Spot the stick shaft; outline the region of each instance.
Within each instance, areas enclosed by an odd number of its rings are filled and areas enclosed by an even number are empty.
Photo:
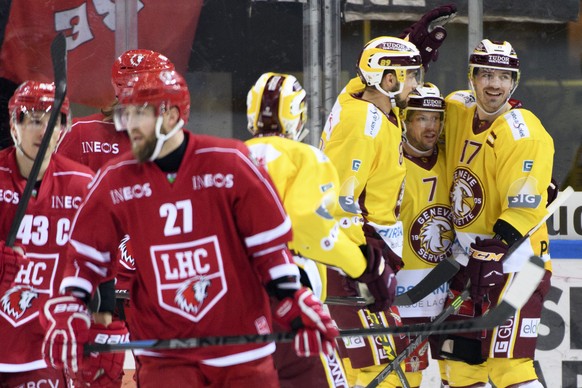
[[[51,110],[47,128],[44,134],[32,167],[23,193],[17,207],[16,212],[6,239],[6,245],[10,247],[14,245],[20,224],[24,216],[45,156],[54,130],[55,125],[60,117],[60,112],[66,93],[66,37],[60,32],[54,39],[51,45],[51,54],[55,79],[55,94],[53,106]]]

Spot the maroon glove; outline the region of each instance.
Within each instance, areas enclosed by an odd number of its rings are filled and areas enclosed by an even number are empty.
[[[550,184],[547,189],[547,200],[546,207],[550,205],[557,197],[559,192],[559,186],[557,182],[554,178],[552,178]]]
[[[78,374],[67,373],[68,377],[73,381],[75,387],[120,387],[122,381],[125,352],[106,352],[102,353],[92,353],[84,359],[82,369]],[[125,343],[129,341],[129,333],[123,321],[114,321],[106,327],[101,324],[92,324],[89,331],[89,342],[104,344],[114,344]]]
[[[277,322],[289,330],[297,330],[294,343],[296,354],[301,357],[318,356],[322,353],[329,356],[334,353],[335,345],[335,338],[340,334],[328,313],[323,310],[323,305],[313,294],[309,288],[303,287],[296,291],[293,298],[285,298],[280,302],[275,311],[274,317]]]
[[[470,294],[472,300],[476,303],[482,302],[483,298],[491,289],[499,287],[505,283],[505,276],[503,272],[503,264],[502,260],[508,249],[508,245],[498,239],[481,239],[477,237],[475,243],[470,244],[469,257],[469,261],[466,270],[469,275],[471,283]]]
[[[46,331],[42,349],[46,363],[51,367],[57,369],[64,369],[72,374],[76,374],[82,369],[83,353],[83,345],[88,341],[89,329],[91,322],[91,316],[85,303],[80,299],[74,296],[59,296],[48,299],[40,313],[40,323]]]
[[[22,265],[26,263],[26,259],[23,248],[18,246],[14,249],[5,245],[5,241],[0,241],[0,286],[4,285],[10,285],[14,280]]]
[[[367,260],[367,266],[363,274],[354,280],[365,283],[370,293],[374,298],[374,304],[368,305],[368,309],[373,312],[383,311],[391,306],[395,298],[397,281],[396,280],[394,271],[391,265],[386,265],[386,263],[394,263],[399,270],[398,262],[401,264],[401,260],[387,245],[383,240],[371,237],[366,237],[367,245],[359,246]]]
[[[442,44],[447,36],[446,31],[442,26],[447,23],[455,17],[457,12],[456,5],[451,4],[436,7],[423,15],[421,19],[409,27],[401,34],[400,38],[406,39],[413,43],[419,50],[424,68],[428,69],[429,62],[438,60],[438,49]]]

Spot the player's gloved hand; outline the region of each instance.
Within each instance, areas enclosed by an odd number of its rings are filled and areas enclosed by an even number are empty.
[[[295,350],[298,356],[304,357],[317,356],[322,352],[326,355],[330,355],[334,352],[335,344],[335,338],[338,336],[339,332],[328,313],[323,310],[323,304],[313,294],[310,289],[303,287],[296,291],[293,298],[288,297],[282,300],[275,310],[274,317],[278,323],[289,330],[297,330],[294,342]]]
[[[550,205],[557,197],[559,192],[559,186],[557,181],[553,178],[551,178],[551,180],[550,184],[547,189],[547,200],[546,207]]]
[[[46,332],[42,348],[42,350],[46,363],[51,367],[58,369],[64,369],[69,373],[75,375],[82,369],[83,353],[83,346],[88,341],[89,335],[89,328],[91,324],[91,317],[86,304],[80,299],[71,295],[64,295],[48,299],[40,313],[40,322]]]
[[[73,382],[75,387],[101,387],[105,388],[115,386],[121,386],[123,374],[123,368],[125,356],[125,352],[107,352],[99,353],[95,352],[84,358],[81,371],[75,374],[68,372],[67,375]],[[89,330],[89,342],[104,344],[117,344],[129,342],[129,333],[125,324],[123,321],[114,321],[106,327],[102,324],[93,323]]]
[[[414,44],[419,49],[425,71],[428,67],[430,62],[438,60],[438,49],[444,41],[447,35],[446,30],[442,27],[456,16],[457,9],[455,4],[448,4],[439,6],[433,9],[422,16],[420,20],[408,27],[400,36],[400,38],[406,39]]]
[[[396,285],[397,283],[394,271],[391,266],[386,264],[392,262],[396,265],[401,262],[401,258],[392,251],[383,240],[372,237],[366,237],[367,245],[359,246],[367,260],[367,266],[363,274],[354,280],[366,284],[369,292],[374,298],[374,303],[368,305],[368,309],[373,312],[383,311],[391,306],[394,300],[396,292]]]
[[[482,302],[484,296],[492,289],[500,286],[504,283],[505,279],[502,260],[508,249],[508,245],[501,240],[497,239],[482,239],[477,237],[475,243],[470,244],[469,259],[466,270],[469,276],[471,282],[470,293],[471,299],[476,303]]]
[[[26,263],[27,260],[23,248],[19,246],[15,246],[12,248],[5,245],[5,241],[0,241],[0,285],[10,285],[14,280],[22,265]]]

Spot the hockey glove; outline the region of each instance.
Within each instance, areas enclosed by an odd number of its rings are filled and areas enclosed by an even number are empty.
[[[92,353],[84,359],[81,371],[77,374],[67,373],[68,377],[73,381],[75,387],[104,387],[121,386],[123,374],[123,368],[125,356],[125,352],[114,352],[106,353]],[[114,321],[106,327],[101,324],[94,324],[90,327],[89,334],[89,342],[104,344],[117,344],[129,342],[129,334],[124,322],[120,321]]]
[[[297,355],[302,357],[317,356],[321,353],[329,356],[334,353],[335,345],[335,338],[338,336],[339,332],[328,313],[324,311],[322,303],[313,294],[310,289],[303,287],[295,292],[293,298],[286,298],[281,301],[275,310],[274,318],[280,324],[287,329],[297,331],[294,341],[294,345]]]
[[[0,246],[0,288],[4,285],[9,286],[14,280],[22,265],[26,263],[26,259],[23,248],[19,246],[13,248],[6,246],[4,241],[0,241]]]
[[[485,295],[492,289],[499,287],[505,282],[505,276],[503,272],[503,264],[502,260],[508,249],[508,245],[498,239],[481,239],[477,237],[475,243],[470,244],[469,261],[466,269],[471,282],[470,293],[471,299],[476,303],[480,303]]]
[[[394,300],[396,292],[396,278],[391,266],[386,264],[388,258],[391,256],[399,257],[381,240],[372,238],[367,238],[367,245],[359,246],[367,260],[367,266],[363,274],[354,280],[366,284],[368,290],[374,299],[374,303],[367,306],[370,311],[375,312],[383,311],[391,306]]]
[[[60,296],[49,299],[44,306],[40,313],[40,322],[46,332],[42,348],[42,350],[46,363],[50,366],[57,369],[63,369],[74,376],[82,369],[83,345],[88,341],[89,335],[89,329],[91,322],[91,317],[86,304],[80,299],[74,296],[69,295],[67,296]]]
[[[557,181],[553,178],[552,177],[550,184],[547,189],[547,200],[546,207],[550,205],[557,197],[559,193],[559,186]]]
[[[423,15],[420,20],[409,27],[402,33],[400,37],[413,43],[419,50],[425,70],[428,69],[429,63],[438,59],[438,49],[444,41],[447,35],[446,30],[442,27],[454,18],[457,12],[456,5],[452,4],[448,4],[437,7]]]

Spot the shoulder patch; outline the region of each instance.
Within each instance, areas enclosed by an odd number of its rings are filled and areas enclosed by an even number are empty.
[[[447,95],[446,101],[447,103],[452,102],[457,102],[462,104],[467,107],[469,107],[473,106],[476,102],[475,98],[472,92],[468,90],[460,90],[462,91],[458,91],[451,93],[448,97]]]
[[[504,115],[504,117],[508,124],[512,132],[514,139],[517,140],[530,137],[530,132],[528,127],[521,112],[517,109],[512,109]]]
[[[365,135],[374,138],[378,135],[382,124],[382,119],[383,113],[373,104],[369,103],[368,106],[365,125],[364,132]]]

